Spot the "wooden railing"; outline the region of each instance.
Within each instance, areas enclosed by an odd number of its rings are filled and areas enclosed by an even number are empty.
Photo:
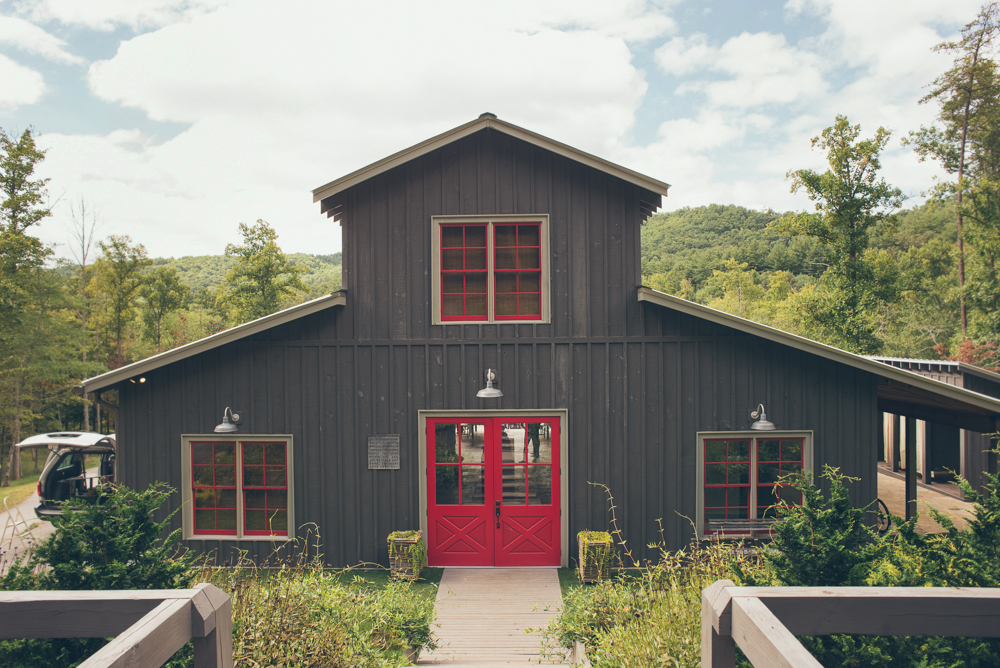
[[[0,591],[0,638],[79,638],[114,637],[112,641],[81,664],[79,668],[159,667],[188,641],[193,639],[195,668],[233,668],[231,599],[227,594],[210,584],[199,584],[194,589],[172,590],[71,591]]]
[[[858,634],[896,636],[1000,637],[1000,588],[892,587],[738,587],[728,580],[720,580],[703,590],[701,642],[703,668],[733,668],[735,645],[739,647],[754,666],[781,668],[821,668],[821,664],[796,639],[796,635]]]

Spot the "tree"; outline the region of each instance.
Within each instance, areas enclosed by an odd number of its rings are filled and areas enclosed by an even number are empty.
[[[993,61],[985,57],[987,49],[1000,30],[1000,10],[995,2],[987,2],[975,19],[964,27],[960,41],[942,43],[934,47],[935,51],[955,54],[954,66],[931,83],[932,89],[920,102],[936,101],[940,106],[938,118],[943,124],[944,130],[922,127],[918,132],[912,133],[910,138],[922,160],[930,157],[937,159],[948,172],[958,176],[955,186],[958,208],[957,222],[958,228],[958,273],[960,288],[965,286],[965,257],[963,227],[963,193],[970,128],[984,103],[994,102],[998,92]],[[966,296],[961,294],[961,327],[963,335],[967,329],[967,311]]]
[[[308,272],[307,268],[291,264],[276,243],[277,233],[266,221],[260,219],[252,226],[240,222],[239,229],[243,237],[243,245],[227,244],[225,254],[237,258],[235,266],[228,271],[225,277],[226,289],[220,294],[219,301],[231,307],[233,325],[239,324],[271,314],[279,309],[283,298],[308,289],[299,275]]]
[[[106,241],[98,242],[103,255],[95,262],[98,284],[106,299],[109,320],[115,339],[116,359],[108,366],[115,368],[125,363],[122,341],[124,328],[132,316],[135,299],[138,291],[144,280],[142,272],[148,266],[152,264],[152,260],[148,259],[145,247],[141,244],[133,245],[129,236],[110,235]]]
[[[812,140],[812,145],[826,151],[829,169],[821,174],[807,168],[791,171],[786,175],[792,182],[792,193],[803,189],[814,204],[816,213],[801,213],[784,217],[769,225],[769,229],[782,234],[804,234],[825,242],[829,248],[831,267],[822,275],[827,301],[819,323],[830,335],[832,342],[862,354],[874,354],[881,345],[878,337],[880,309],[897,299],[896,268],[888,253],[870,248],[871,235],[894,223],[893,213],[902,203],[903,193],[877,176],[880,166],[879,155],[892,134],[881,126],[872,139],[859,140],[860,126],[850,124],[846,116],[838,115],[834,124]]]
[[[87,291],[87,274],[88,258],[92,249],[99,222],[93,208],[88,206],[86,200],[81,196],[76,204],[71,206],[71,217],[72,223],[70,230],[72,241],[70,251],[79,268],[80,284],[80,306],[79,310],[81,323],[81,361],[86,365],[87,359],[87,319],[89,311]],[[89,403],[85,397],[83,403],[83,431],[89,431]]]
[[[140,314],[144,334],[147,339],[155,341],[158,353],[162,351],[162,323],[165,316],[183,306],[191,290],[181,282],[176,268],[160,267],[146,275],[144,283],[138,291],[143,300],[140,310]]]

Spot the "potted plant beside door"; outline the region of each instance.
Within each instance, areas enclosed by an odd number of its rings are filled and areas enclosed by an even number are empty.
[[[422,533],[418,530],[412,531],[398,531],[391,533],[388,537],[391,576],[396,579],[413,581],[417,579],[421,570],[426,562],[426,548],[422,538]]]
[[[578,533],[579,559],[579,572],[582,583],[598,582],[609,577],[610,567],[614,557],[612,538],[608,532],[600,531],[582,531]]]

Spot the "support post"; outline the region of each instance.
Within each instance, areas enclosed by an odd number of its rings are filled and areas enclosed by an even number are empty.
[[[891,470],[894,472],[900,472],[901,449],[900,444],[900,427],[899,416],[895,414],[889,414],[890,419],[889,424],[889,437],[891,456]]]
[[[905,512],[905,519],[909,520],[917,514],[917,483],[916,479],[917,469],[917,451],[916,442],[917,422],[915,418],[905,417],[906,443],[906,453]]]
[[[932,466],[930,431],[926,422],[918,421],[921,446],[921,468],[922,482],[928,485],[932,484]]]

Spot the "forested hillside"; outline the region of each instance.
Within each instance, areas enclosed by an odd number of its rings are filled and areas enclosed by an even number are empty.
[[[180,258],[154,258],[152,267],[164,267],[176,269],[182,282],[195,291],[214,290],[223,284],[225,275],[236,262],[236,258],[223,255],[207,256],[187,256]],[[342,265],[341,252],[330,255],[312,255],[298,253],[285,255],[291,264],[306,266],[310,271],[302,276],[303,283],[310,287],[311,294],[320,294],[340,289]]]

